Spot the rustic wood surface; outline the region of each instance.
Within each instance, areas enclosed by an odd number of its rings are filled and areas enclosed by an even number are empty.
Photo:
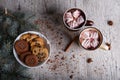
[[[5,7],[13,11],[17,11],[19,7],[21,7],[21,11],[24,12],[30,12],[37,15],[36,16],[35,18],[30,21],[34,22],[35,20],[39,20],[38,24],[39,28],[39,30],[38,31],[45,35],[50,41],[52,46],[51,47],[51,55],[49,61],[45,64],[43,65],[39,68],[33,69],[29,69],[29,73],[33,74],[33,76],[34,80],[71,80],[69,79],[76,80],[120,80],[120,0],[0,0],[0,7]],[[78,46],[76,42],[72,44],[72,45],[68,51],[67,53],[63,51],[68,43],[70,42],[72,38],[79,34],[80,31],[74,32],[72,32],[66,29],[62,21],[62,16],[65,10],[73,7],[77,7],[81,9],[86,13],[87,19],[93,20],[95,22],[94,27],[98,28],[102,33],[104,37],[104,42],[108,42],[111,43],[111,49],[110,51],[106,51],[99,49],[98,49],[94,51],[87,51]],[[109,26],[107,23],[108,19],[113,21],[113,25]],[[88,58],[92,58],[93,62],[89,63],[85,62]],[[86,27],[87,26],[85,26],[81,28],[81,30]]]

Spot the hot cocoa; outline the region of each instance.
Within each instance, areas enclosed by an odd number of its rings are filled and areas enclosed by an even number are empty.
[[[86,20],[85,17],[85,13],[84,15],[83,11],[79,10],[81,9],[74,8],[69,10],[65,13],[64,17],[65,23],[70,29],[75,29],[79,28],[83,26]]]
[[[98,30],[94,28],[86,28],[88,29],[84,29],[81,33],[79,38],[81,46],[86,49],[90,50],[94,50],[100,46],[102,42],[102,35],[99,30]]]

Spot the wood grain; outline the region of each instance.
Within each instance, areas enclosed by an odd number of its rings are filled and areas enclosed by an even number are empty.
[[[39,25],[40,29],[39,31],[45,35],[50,41],[52,45],[51,47],[51,51],[50,62],[49,61],[41,67],[36,69],[29,69],[29,73],[33,74],[33,76],[34,80],[71,80],[69,79],[76,80],[120,80],[120,30],[120,1],[118,0],[0,0],[0,7],[5,7],[13,11],[17,11],[20,4],[21,10],[23,12],[29,12],[37,14],[34,20],[40,19],[43,23]],[[74,44],[71,47],[70,51],[69,51],[65,53],[63,50],[68,43],[74,36],[79,35],[80,31],[76,32],[71,32],[65,28],[63,23],[62,20],[62,16],[66,9],[72,8],[73,7],[77,7],[81,9],[86,13],[87,19],[93,20],[95,22],[94,27],[98,28],[102,33],[104,37],[104,42],[108,42],[111,43],[111,50],[109,51],[104,51],[99,49],[94,51],[87,51],[78,46],[78,45]],[[113,22],[113,26],[106,25],[108,20],[112,20]],[[92,58],[93,62],[92,63],[88,63],[86,62],[87,58]],[[83,26],[81,29],[82,29],[88,26]],[[56,58],[56,54],[57,56],[58,54],[57,59]]]

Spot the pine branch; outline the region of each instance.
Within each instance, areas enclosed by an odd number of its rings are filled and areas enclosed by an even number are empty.
[[[27,69],[19,64],[18,63],[15,59],[13,55],[13,52],[12,51],[14,39],[22,32],[30,30],[38,30],[38,28],[34,25],[28,22],[27,20],[33,17],[35,15],[30,16],[24,15],[24,13],[18,12],[13,13],[9,11],[6,9],[7,10],[0,9],[0,27],[1,25],[0,30],[1,30],[0,35],[0,80],[17,80],[15,79],[22,80],[29,80],[33,78],[29,78],[32,76],[27,73],[25,75],[25,72],[29,69]],[[27,18],[27,19],[25,18],[26,16]]]

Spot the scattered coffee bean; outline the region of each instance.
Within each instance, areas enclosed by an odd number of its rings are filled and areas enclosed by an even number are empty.
[[[87,20],[85,26],[93,26],[94,22],[90,20]]]
[[[93,62],[92,58],[88,58],[87,61],[87,63],[89,63]]]
[[[113,25],[113,21],[109,20],[107,22],[108,25],[112,26]]]

